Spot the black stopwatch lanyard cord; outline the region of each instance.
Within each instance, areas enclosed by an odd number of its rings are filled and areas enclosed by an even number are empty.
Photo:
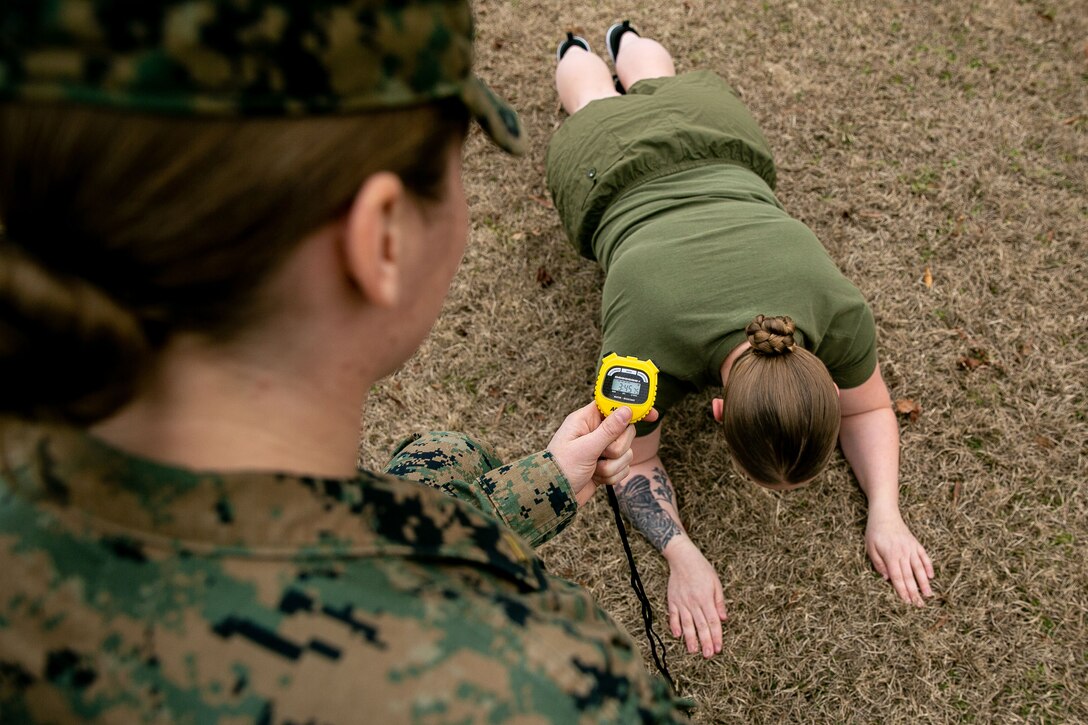
[[[629,543],[625,526],[622,520],[617,495],[613,486],[606,486],[609,501],[628,562],[631,576],[630,583],[640,602],[641,608],[641,615],[655,666],[675,693],[676,687],[668,669],[664,644],[653,628],[653,612],[639,575]]]

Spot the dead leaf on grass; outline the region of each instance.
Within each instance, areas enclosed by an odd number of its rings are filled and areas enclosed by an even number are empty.
[[[1033,442],[1040,448],[1046,450],[1050,450],[1055,446],[1055,442],[1046,436],[1037,435],[1033,438]]]
[[[958,366],[962,369],[972,371],[980,367],[990,365],[991,363],[988,351],[982,348],[971,347],[966,355],[961,355],[958,361]]]
[[[953,507],[957,505],[960,498],[962,485],[961,481],[957,481],[954,482],[952,494],[952,501]]]
[[[536,281],[544,290],[554,284],[554,280],[544,266],[538,268],[536,275]]]
[[[926,265],[923,276],[923,282],[927,289],[931,289],[933,285],[933,278],[930,266]]]
[[[985,362],[973,357],[964,355],[958,359],[957,363],[960,368],[965,370],[972,371],[985,364]]]
[[[922,411],[921,406],[912,399],[903,398],[896,400],[894,406],[896,414],[908,418],[909,422],[914,423],[918,418]]]
[[[540,195],[529,195],[529,199],[544,207],[549,209],[553,209],[554,205],[552,201],[548,198]]]

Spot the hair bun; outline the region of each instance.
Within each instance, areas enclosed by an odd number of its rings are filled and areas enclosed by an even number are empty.
[[[755,353],[765,356],[775,356],[784,355],[792,351],[795,344],[793,334],[795,330],[795,326],[791,318],[787,316],[769,317],[762,315],[757,315],[753,321],[747,325],[745,330],[748,342]]]
[[[0,412],[26,419],[88,424],[110,415],[132,397],[150,353],[149,342],[137,317],[87,281],[51,272],[0,234],[0,377],[6,386]]]

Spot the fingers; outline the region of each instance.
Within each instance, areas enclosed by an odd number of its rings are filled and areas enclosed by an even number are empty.
[[[722,632],[721,619],[718,612],[713,609],[709,609],[703,613],[706,622],[709,638],[703,638],[703,655],[706,659],[722,651]]]
[[[630,474],[630,466],[634,456],[633,452],[629,449],[617,459],[602,458],[598,460],[592,478],[597,485],[615,485],[624,481]]]
[[[926,573],[929,579],[935,578],[934,568],[930,559],[924,548],[920,547],[919,554],[925,568]]]
[[[900,599],[908,603],[912,602],[906,584],[906,582],[901,569],[897,562],[893,562],[893,565],[889,569],[889,575],[892,585]]]
[[[909,557],[905,557],[899,561],[903,578],[910,602],[919,607],[924,606],[924,600],[919,589],[919,585],[916,581]]]
[[[704,658],[709,658],[722,650],[722,632],[721,621],[715,612],[706,613],[697,607],[693,609],[682,608],[678,611],[670,608],[670,628],[674,636],[683,636],[688,653],[692,654],[700,652]]]
[[[918,588],[909,558],[903,558],[894,562],[891,567],[891,577],[893,585],[897,593],[903,601],[918,606],[925,606]]]
[[[925,599],[934,595],[929,581],[933,576],[932,563],[923,548],[915,543],[914,547],[898,549],[886,559],[878,552],[876,545],[869,548],[869,554],[875,568],[886,580],[890,580],[896,593],[902,601],[919,606],[924,606]]]
[[[683,609],[680,614],[681,626],[687,652],[693,654],[698,651],[698,641],[696,627],[691,613],[688,609]]]
[[[700,644],[703,657],[708,658],[714,654],[714,647],[711,632],[711,628],[702,609],[696,608],[692,613],[692,619]]]
[[[722,651],[723,642],[722,619],[724,604],[718,609],[716,603],[706,602],[706,608],[697,604],[689,607],[685,604],[677,605],[669,604],[669,620],[670,630],[674,637],[683,637],[687,652],[693,654],[699,652],[705,658],[709,658]]]
[[[605,448],[601,455],[602,458],[611,459],[617,459],[630,449],[635,436],[635,428],[629,425],[619,437]]]
[[[922,596],[927,598],[932,596],[932,590],[929,584],[929,577],[921,555],[915,554],[911,559],[910,563],[914,578],[917,583]]]

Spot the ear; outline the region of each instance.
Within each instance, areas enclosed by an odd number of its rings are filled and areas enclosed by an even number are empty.
[[[396,305],[402,293],[400,266],[407,229],[407,193],[399,177],[389,172],[379,172],[368,177],[357,193],[348,214],[344,232],[343,249],[346,271],[351,281],[368,301],[378,306],[391,307]]]
[[[718,397],[712,399],[712,412],[714,417],[717,422],[721,423],[723,419],[723,414],[724,402],[722,398],[716,398]]]

